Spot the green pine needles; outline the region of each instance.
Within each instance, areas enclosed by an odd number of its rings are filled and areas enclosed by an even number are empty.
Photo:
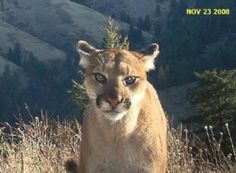
[[[110,48],[113,49],[129,49],[129,45],[128,36],[122,36],[122,34],[120,34],[119,29],[114,23],[114,22],[111,17],[110,19],[109,17],[108,22],[104,29],[105,29],[106,35],[103,41],[102,46],[102,47],[106,49]]]
[[[198,80],[198,85],[189,91],[190,101],[197,107],[198,113],[198,120],[202,120],[203,123],[217,127],[223,127],[227,123],[235,124],[236,122],[236,70],[217,70],[215,69],[211,71],[206,71],[202,73],[195,73]]]

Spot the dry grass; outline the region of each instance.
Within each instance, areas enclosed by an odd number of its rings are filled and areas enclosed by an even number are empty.
[[[0,172],[17,173],[61,173],[65,172],[64,165],[65,161],[72,158],[78,161],[79,157],[79,146],[81,139],[81,131],[79,123],[75,121],[73,123],[64,121],[62,124],[59,120],[49,121],[47,116],[42,113],[41,117],[32,118],[32,122],[26,123],[20,120],[16,127],[12,127],[7,123],[0,125]],[[236,172],[236,167],[234,167],[232,161],[235,156],[235,151],[231,149],[234,148],[233,143],[229,147],[232,152],[226,156],[223,153],[221,149],[222,135],[217,140],[211,127],[206,127],[206,133],[208,137],[208,141],[205,143],[196,136],[190,135],[188,131],[180,127],[177,129],[169,129],[168,135],[169,137],[169,154],[168,173],[196,173],[194,172],[205,173]],[[228,126],[227,125],[226,135],[231,138]]]
[[[235,159],[235,150],[228,125],[226,125],[226,134],[223,134],[221,131],[217,141],[217,139],[211,126],[205,126],[205,130],[207,139],[207,141],[202,141],[198,136],[189,133],[187,129],[183,129],[181,125],[179,129],[169,129],[168,134],[169,140],[168,138],[169,144],[169,155],[168,172],[171,173],[226,173],[224,172],[230,173],[236,172],[236,167],[233,162]],[[230,139],[230,146],[227,147],[232,152],[227,155],[223,153],[221,145],[222,145],[223,135],[225,135]]]
[[[43,115],[42,114],[41,118],[36,117],[29,123],[20,122],[17,128],[15,128],[6,123],[0,126],[0,172],[3,173],[5,172],[12,173],[61,173],[65,172],[64,165],[65,161],[70,158],[78,159],[79,151],[79,146],[81,138],[80,126],[77,122],[72,125],[71,123],[65,122],[62,123],[58,121],[49,121],[48,118]],[[7,133],[3,131],[8,131]]]

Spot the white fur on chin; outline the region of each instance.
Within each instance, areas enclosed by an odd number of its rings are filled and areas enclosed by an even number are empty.
[[[119,113],[115,113],[115,115],[112,113],[104,113],[104,116],[108,119],[112,121],[116,121],[120,120],[126,115],[127,111]]]

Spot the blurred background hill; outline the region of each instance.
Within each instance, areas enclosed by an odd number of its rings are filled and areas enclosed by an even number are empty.
[[[129,0],[125,1],[121,0],[36,0],[0,0],[0,117],[0,121],[15,121],[14,115],[21,111],[24,116],[25,107],[29,107],[32,112],[37,114],[42,109],[47,110],[51,116],[70,117],[81,117],[81,112],[75,108],[70,95],[67,91],[72,87],[71,79],[82,80],[78,74],[78,56],[75,50],[76,41],[83,39],[97,47],[101,48],[105,33],[104,28],[110,15],[112,16],[122,35],[128,35],[131,49],[139,49],[152,42],[157,42],[160,46],[160,54],[157,61],[157,70],[150,73],[150,80],[158,90],[164,107],[169,116],[178,122],[184,117],[192,116],[195,112],[195,108],[188,101],[186,95],[187,88],[195,85],[195,78],[193,72],[201,72],[215,68],[222,69],[235,69],[236,65],[236,2],[232,0],[193,0],[189,1],[169,0]],[[230,15],[191,16],[186,15],[186,8],[230,8]]]

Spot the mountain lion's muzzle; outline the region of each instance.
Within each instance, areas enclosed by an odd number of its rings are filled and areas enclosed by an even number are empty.
[[[102,110],[103,112],[108,113],[121,113],[128,110],[130,108],[131,104],[131,103],[130,99],[112,94],[110,95],[99,95],[96,100],[96,104],[98,108]]]

